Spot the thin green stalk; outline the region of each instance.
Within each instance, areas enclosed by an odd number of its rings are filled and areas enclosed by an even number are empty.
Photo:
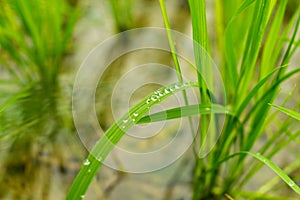
[[[173,38],[170,23],[169,21],[165,3],[165,0],[159,0],[160,5],[162,14],[166,29],[168,38],[169,44],[171,51],[171,53],[175,67],[176,72],[178,81],[182,83],[183,82],[183,78],[178,58],[176,49]],[[193,123],[191,117],[188,117],[190,129],[193,136],[194,135],[196,134],[196,130],[193,130]],[[189,105],[189,100],[188,102],[187,94],[185,90],[182,91],[185,105]],[[196,148],[194,142],[193,144],[193,148],[194,152],[196,152]]]
[[[252,23],[250,29],[249,27],[249,32],[243,55],[241,67],[241,72],[240,72],[238,85],[236,89],[236,94],[240,94],[235,97],[235,103],[239,102],[239,100],[244,98],[248,91],[247,89],[250,88],[250,82],[253,76],[258,56],[267,25],[268,24],[274,7],[277,0],[262,0],[260,1],[256,1]]]
[[[205,0],[188,0],[189,4],[191,15],[193,31],[193,38],[196,43],[199,43],[194,45],[194,50],[199,88],[201,103],[205,104],[210,102],[206,94],[207,88],[207,84],[211,86],[212,84],[204,82],[206,81],[204,80],[211,81],[211,73],[210,64],[207,58],[207,52],[209,52],[209,41],[207,28],[206,11],[206,7]],[[208,191],[204,189],[206,180],[202,180],[201,176],[203,176],[204,160],[197,160],[195,169],[194,182],[194,190],[193,199],[199,199],[201,195],[206,195],[200,193],[203,192],[207,193]],[[209,121],[207,117],[201,117],[200,122],[201,129],[200,130],[200,151],[202,146],[202,145],[206,139],[206,135],[208,130],[208,121]]]

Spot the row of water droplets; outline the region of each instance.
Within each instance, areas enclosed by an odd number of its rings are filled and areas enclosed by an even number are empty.
[[[137,117],[140,115],[136,112],[134,112],[131,117],[128,117],[122,120],[122,124],[121,125],[122,129],[126,129],[127,126],[126,126],[130,121],[131,120],[133,122],[135,122]]]
[[[186,82],[182,84],[179,84],[177,83],[169,87],[155,91],[146,101],[146,104],[150,104],[152,100],[152,102],[154,102],[158,100],[159,101],[161,100],[159,99],[170,93],[173,93],[184,88],[185,87],[191,86],[191,82]],[[133,123],[134,122],[135,122],[137,117],[140,115],[136,112],[134,112],[131,116],[126,118],[122,120],[122,128],[125,129],[128,122],[129,123],[131,119]],[[87,158],[83,163],[83,165],[88,166],[90,165],[90,162]],[[100,161],[103,159],[101,157],[97,159]],[[87,172],[90,172],[90,168],[89,171]],[[210,108],[205,108],[208,109]]]
[[[152,102],[160,101],[161,98],[170,93],[173,93],[179,90],[184,88],[185,87],[190,86],[190,83],[188,82],[186,82],[182,84],[178,84],[178,83],[166,88],[159,90],[155,91],[153,95],[152,95],[146,100],[146,104],[150,104]]]
[[[191,85],[189,82],[186,82],[182,84],[178,84],[178,83],[171,86],[163,89],[157,90],[146,100],[146,104],[149,105],[148,108],[149,109],[150,109],[150,105],[149,104],[152,102],[160,101],[164,96],[177,91],[184,88],[185,87],[187,87]],[[120,125],[122,129],[126,129],[127,126],[126,126],[130,121],[135,122],[137,117],[140,115],[136,112],[134,112],[131,116],[122,120],[122,124]]]
[[[90,165],[91,163],[89,159],[88,158],[84,160],[83,163],[84,166],[89,167],[87,171],[87,173],[91,173]],[[101,162],[102,161],[102,157],[99,157],[97,160]],[[81,195],[80,198],[83,199],[84,199],[85,195]]]

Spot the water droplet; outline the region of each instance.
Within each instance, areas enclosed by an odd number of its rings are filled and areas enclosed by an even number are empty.
[[[98,159],[99,162],[101,162],[103,158],[100,156]]]
[[[170,93],[170,89],[166,88],[165,89],[164,91],[166,95],[167,94]]]
[[[295,183],[291,181],[291,182],[288,183],[288,185],[292,187],[295,186]]]
[[[88,169],[88,173],[92,172],[91,171],[91,169]]]
[[[160,91],[158,91],[158,93],[159,97],[161,97],[165,95]]]
[[[179,89],[181,87],[179,85],[175,84],[175,89]]]
[[[174,88],[170,88],[170,91],[173,92],[174,92]]]
[[[209,111],[210,109],[211,108],[206,108],[204,109]]]
[[[122,126],[123,129],[127,128],[125,127],[127,126]]]
[[[128,121],[128,119],[124,119],[123,122],[123,123],[127,123]]]
[[[83,164],[86,166],[88,166],[90,163],[91,162],[87,159],[86,159]]]
[[[152,95],[151,98],[152,101],[157,101],[158,99],[159,98],[155,95]]]
[[[138,113],[135,112],[134,114],[133,112],[133,116],[136,117],[138,116]]]
[[[133,119],[131,120],[134,122],[137,120]]]
[[[80,196],[82,200],[85,196],[83,195],[82,195]]]
[[[147,99],[146,102],[146,104],[149,104],[151,100],[152,99]]]

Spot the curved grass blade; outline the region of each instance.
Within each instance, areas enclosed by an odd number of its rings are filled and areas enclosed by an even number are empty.
[[[14,95],[13,95],[1,105],[0,106],[0,113],[2,112],[8,107],[13,104],[18,100],[22,98],[28,97],[28,93],[23,91],[19,93],[18,93]]]
[[[87,189],[93,178],[102,164],[102,162],[107,156],[117,143],[128,130],[148,112],[151,107],[157,104],[173,94],[173,93],[184,90],[188,88],[194,87],[198,87],[198,84],[193,82],[187,82],[183,83],[176,83],[160,89],[151,94],[145,98],[129,110],[129,112],[127,113],[111,126],[96,144],[92,150],[88,157],[84,162],[83,165],[73,183],[67,195],[68,200],[82,199]]]
[[[236,28],[233,23],[241,13],[247,9],[254,1],[255,0],[248,0],[244,1],[242,5],[241,5],[233,16],[228,23],[227,27],[225,30],[225,53],[226,59],[228,66],[228,74],[230,78],[232,86],[234,89],[236,87],[238,80],[238,72],[236,67],[237,65],[237,59],[233,48],[231,47],[235,46],[233,37],[232,30]]]
[[[273,178],[261,187],[258,191],[258,192],[265,193],[269,192],[280,180],[278,177],[275,177]],[[287,166],[285,167],[284,171],[287,173],[291,173],[299,168],[300,164],[300,156],[299,158]]]
[[[227,114],[232,115],[232,112],[224,106],[216,104],[194,104],[196,105],[191,105],[179,107],[159,112],[145,116],[136,123],[140,124],[144,123],[157,122],[161,121],[174,119],[196,115],[200,115],[217,114]]]
[[[220,161],[220,163],[224,162],[236,156],[239,156],[247,154],[250,155],[258,160],[262,162],[266,165],[274,172],[295,192],[300,195],[300,189],[298,185],[280,168],[273,162],[264,156],[259,153],[255,153],[248,151],[241,151],[239,152],[238,152],[226,157],[226,158]]]
[[[274,82],[270,88],[266,91],[264,92],[263,96],[260,97],[252,107],[250,112],[246,115],[244,119],[243,124],[247,123],[247,122],[256,110],[259,109],[259,106],[263,106],[268,105],[266,104],[271,102],[270,101],[266,103],[265,103],[264,99],[270,98],[267,96],[274,95],[272,94],[277,92],[276,91],[279,85],[283,82],[287,80],[292,76],[298,73],[300,73],[300,68],[291,71],[287,73],[279,79],[275,81]],[[265,107],[265,109],[268,109],[268,107]],[[251,91],[249,94],[250,95]],[[278,73],[280,73],[279,71]]]
[[[290,117],[294,117],[293,118],[300,121],[300,113],[297,112],[283,107],[282,106],[278,106],[273,104],[269,104],[269,105],[282,112],[290,116]]]
[[[259,81],[257,85],[253,88],[243,101],[238,107],[236,114],[236,116],[240,116],[242,112],[246,107],[249,103],[253,96],[257,94],[258,90],[269,80],[270,80],[272,76],[274,73],[282,68],[288,66],[287,65],[277,68],[264,77],[263,79]]]
[[[255,1],[254,10],[255,15],[253,15],[253,20],[251,25],[244,50],[241,66],[241,70],[236,90],[237,95],[235,101],[237,102],[242,99],[246,96],[248,91],[244,88],[249,88],[252,77],[255,70],[255,65],[257,61],[259,53],[267,27],[271,17],[272,12],[276,3],[276,0],[263,0],[259,1]]]

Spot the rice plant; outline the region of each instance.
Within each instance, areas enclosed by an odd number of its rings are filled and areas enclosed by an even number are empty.
[[[202,91],[212,91],[202,77],[205,73],[206,80],[214,81],[210,63],[203,58],[203,53],[196,44],[194,48],[197,72],[198,82],[183,83],[181,76],[181,71],[172,37],[171,28],[166,7],[164,0],[159,1],[166,28],[174,63],[178,76],[177,90],[175,91],[175,85],[170,85],[159,90],[171,89],[175,92],[183,91],[190,87],[198,87],[200,94],[201,105],[188,105],[187,100],[185,106],[146,116],[148,106],[153,106],[159,102],[145,105],[150,95],[131,108],[127,114],[109,128],[93,149],[73,183],[66,199],[78,199],[83,198],[89,185],[101,166],[103,161],[114,147],[108,143],[116,145],[129,128],[138,123],[150,123],[156,121],[166,120],[164,114],[167,113],[167,120],[195,115],[201,115],[201,127],[197,136],[200,142],[194,147],[196,151],[194,172],[193,191],[193,199],[238,199],[242,198],[259,199],[280,199],[297,198],[300,193],[300,187],[294,182],[299,180],[299,174],[291,179],[290,175],[300,167],[299,158],[284,168],[278,167],[272,160],[277,153],[291,145],[299,145],[299,128],[294,126],[299,116],[299,99],[291,110],[283,107],[291,97],[286,95],[281,106],[273,105],[279,96],[281,84],[299,74],[300,70],[298,66],[290,66],[290,62],[299,46],[299,34],[300,12],[299,6],[286,11],[291,2],[286,0],[245,0],[215,1],[215,15],[216,45],[212,47],[208,30],[208,23],[206,17],[206,0],[189,0],[193,39],[213,57],[219,57],[219,69],[223,77],[227,98],[227,106],[217,105],[212,101],[211,92]],[[220,137],[217,143],[210,153],[204,158],[199,156],[207,134],[215,134],[208,131],[208,123],[215,123],[218,118],[217,114],[223,114],[226,113],[226,120]],[[258,188],[257,192],[242,189],[257,173],[262,166],[268,166],[280,179],[273,179]],[[288,186],[296,195],[282,195],[269,193],[275,188],[284,188]],[[134,122],[126,124],[125,128],[120,128],[124,119],[134,114],[138,116]],[[289,115],[284,117],[270,107],[273,107]],[[264,137],[268,139],[258,148],[256,144]],[[163,97],[161,101],[173,94],[171,93]],[[269,129],[273,125],[277,129]],[[209,113],[204,111],[208,108]]]
[[[0,124],[1,154],[1,174],[1,187],[0,198],[3,198],[11,192],[5,187],[17,186],[20,182],[23,188],[26,185],[28,191],[34,192],[34,181],[38,174],[34,169],[39,166],[34,162],[37,156],[43,149],[46,144],[45,140],[55,140],[56,136],[66,128],[72,129],[72,126],[66,126],[65,122],[70,119],[64,111],[62,114],[60,106],[65,107],[68,105],[61,94],[62,86],[59,81],[59,75],[62,70],[64,57],[70,52],[71,47],[70,43],[74,27],[79,15],[75,1],[70,2],[61,0],[47,1],[41,1],[31,0],[27,1],[17,0],[1,0],[0,17],[0,69],[1,73],[0,90]],[[27,194],[21,194],[17,192],[12,195],[15,199],[25,198]],[[24,176],[23,180],[16,179]],[[29,176],[33,179],[24,178]]]

